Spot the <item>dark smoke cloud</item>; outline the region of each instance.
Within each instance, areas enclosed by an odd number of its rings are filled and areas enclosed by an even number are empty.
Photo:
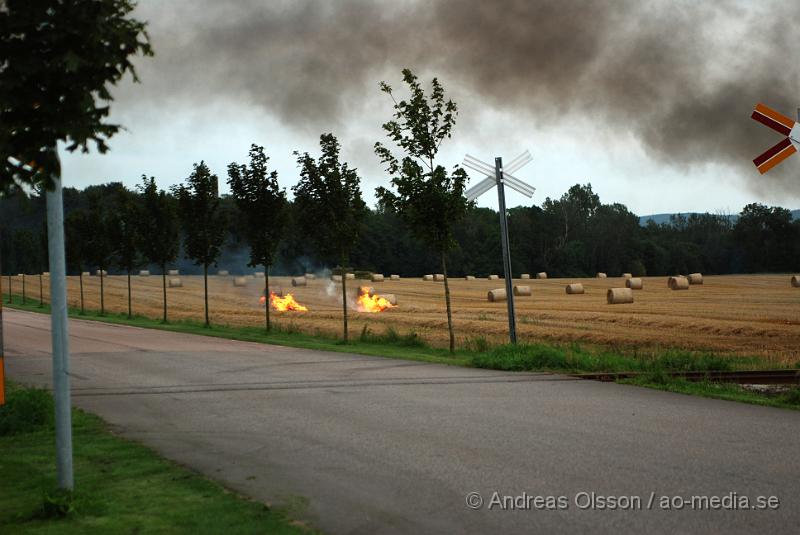
[[[499,109],[528,117],[536,126],[574,124],[578,136],[583,123],[599,123],[620,134],[632,134],[654,159],[681,168],[712,161],[758,176],[749,161],[781,138],[748,118],[754,104],[761,101],[791,116],[799,103],[800,63],[791,58],[800,42],[797,26],[800,3],[789,1],[768,4],[742,1],[693,2],[476,0],[458,0],[387,2],[308,0],[276,2],[197,0],[184,3],[144,3],[138,13],[150,21],[157,59],[140,67],[147,84],[129,90],[157,91],[166,101],[209,101],[223,96],[265,109],[295,128],[331,128],[347,120],[377,94],[377,81],[389,75],[396,81],[403,66],[441,77],[450,91]],[[771,170],[767,184],[799,191],[800,181],[790,164]],[[602,145],[603,138],[586,141]]]

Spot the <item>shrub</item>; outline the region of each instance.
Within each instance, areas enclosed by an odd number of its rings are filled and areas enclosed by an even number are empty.
[[[0,407],[0,436],[15,435],[52,427],[54,418],[54,402],[50,393],[42,389],[14,387],[8,389],[6,404]]]

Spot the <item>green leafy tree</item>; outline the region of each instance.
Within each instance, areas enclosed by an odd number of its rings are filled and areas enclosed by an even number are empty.
[[[85,234],[87,258],[90,264],[97,267],[100,281],[100,314],[104,316],[105,310],[104,303],[104,283],[107,270],[110,266],[114,249],[112,241],[112,213],[100,190],[92,190],[89,199],[89,204],[87,212],[88,233]]]
[[[342,268],[348,265],[351,252],[358,239],[366,211],[366,206],[362,198],[360,187],[360,179],[355,169],[351,169],[348,164],[340,161],[340,145],[333,134],[323,134],[320,138],[321,156],[317,161],[307,153],[295,152],[300,170],[301,179],[294,187],[296,211],[306,215],[300,221],[306,236],[323,256],[336,258]],[[348,322],[346,288],[346,277],[343,270],[342,278],[343,340],[348,342]]]
[[[471,204],[463,196],[468,177],[466,172],[457,165],[450,174],[443,166],[436,164],[436,157],[443,141],[451,137],[457,114],[457,105],[451,100],[445,100],[444,88],[435,77],[432,81],[432,92],[429,98],[415,76],[409,69],[403,69],[403,79],[411,93],[408,100],[396,100],[390,85],[381,82],[381,90],[389,95],[395,104],[393,118],[382,126],[388,138],[406,154],[399,160],[388,148],[379,142],[375,144],[375,151],[385,166],[396,192],[383,187],[377,188],[376,193],[382,207],[400,214],[415,235],[439,254],[444,280],[450,351],[454,352],[455,344],[447,266],[447,254],[454,244],[453,229],[464,217]]]
[[[278,185],[277,172],[267,170],[269,158],[265,155],[263,147],[252,144],[249,152],[250,165],[239,165],[234,162],[228,165],[228,183],[242,217],[245,238],[250,247],[250,261],[248,265],[254,267],[262,264],[265,269],[265,324],[267,332],[271,329],[269,279],[270,269],[275,260],[278,246],[285,233],[287,222],[287,203],[286,192]]]
[[[175,199],[163,190],[159,190],[153,177],[148,178],[143,174],[142,179],[143,183],[139,187],[142,197],[142,216],[139,229],[140,234],[143,238],[142,242],[142,251],[148,261],[159,266],[162,273],[163,305],[163,322],[167,323],[167,283],[166,278],[167,266],[177,258],[179,247],[179,221]]]
[[[43,185],[49,189],[61,173],[56,148],[58,141],[65,142],[67,151],[81,150],[87,152],[91,141],[102,154],[108,150],[106,141],[120,130],[120,126],[104,122],[110,111],[109,103],[112,99],[108,86],[117,82],[129,71],[136,81],[136,73],[130,58],[134,54],[152,55],[144,23],[128,17],[135,5],[131,0],[74,0],[66,1],[26,0],[4,0],[0,7],[0,110],[0,193],[8,193],[22,185]]]
[[[179,212],[184,232],[184,246],[187,257],[194,259],[196,264],[203,266],[204,284],[205,326],[209,328],[208,275],[208,267],[217,262],[225,236],[225,219],[220,207],[218,192],[218,177],[211,172],[202,160],[199,165],[195,164],[194,169],[184,184],[179,185],[174,191],[178,200]]]
[[[131,279],[132,272],[143,264],[142,251],[143,238],[140,232],[140,222],[143,218],[141,206],[137,195],[125,187],[117,191],[113,204],[114,208],[110,226],[110,236],[114,246],[113,255],[115,263],[127,273],[127,298],[128,318],[132,318],[132,302]]]

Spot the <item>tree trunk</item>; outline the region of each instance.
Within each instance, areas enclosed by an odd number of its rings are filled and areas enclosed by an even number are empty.
[[[102,267],[99,269],[100,279],[100,315],[103,316],[105,311],[104,310],[104,271]]]
[[[43,307],[43,276],[40,272],[39,277],[40,297],[39,309]]]
[[[446,307],[449,333],[449,349],[452,354],[455,349],[455,344],[452,317],[451,303],[446,261],[446,253],[443,249],[441,256],[442,262],[442,269],[444,277],[444,283]]]
[[[166,267],[165,263],[162,267],[162,277],[163,299],[163,318],[162,322],[166,324],[168,320],[167,317],[167,301],[166,278]]]
[[[209,316],[208,290],[208,264],[204,264],[204,294],[205,316],[205,326],[206,328],[210,327]]]
[[[80,312],[82,315],[85,314],[84,301],[83,275],[82,267],[79,269],[81,269],[79,277],[80,289]]]
[[[271,331],[270,311],[271,303],[269,285],[269,266],[265,265],[265,327],[267,332]]]
[[[130,268],[127,272],[127,287],[128,309],[128,319],[132,319],[132,308],[131,285],[131,273]]]
[[[346,345],[349,341],[348,326],[348,314],[346,292],[346,280],[347,280],[345,267],[346,263],[343,257],[341,264],[342,297],[343,319],[343,340]]]

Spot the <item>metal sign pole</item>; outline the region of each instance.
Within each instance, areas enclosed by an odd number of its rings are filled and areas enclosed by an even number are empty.
[[[499,204],[499,212],[501,228],[501,237],[505,284],[506,290],[510,341],[513,345],[517,343],[516,332],[515,317],[512,274],[510,256],[510,245],[508,237],[508,226],[505,200],[503,176],[503,166],[501,156],[495,159],[495,170]]]

